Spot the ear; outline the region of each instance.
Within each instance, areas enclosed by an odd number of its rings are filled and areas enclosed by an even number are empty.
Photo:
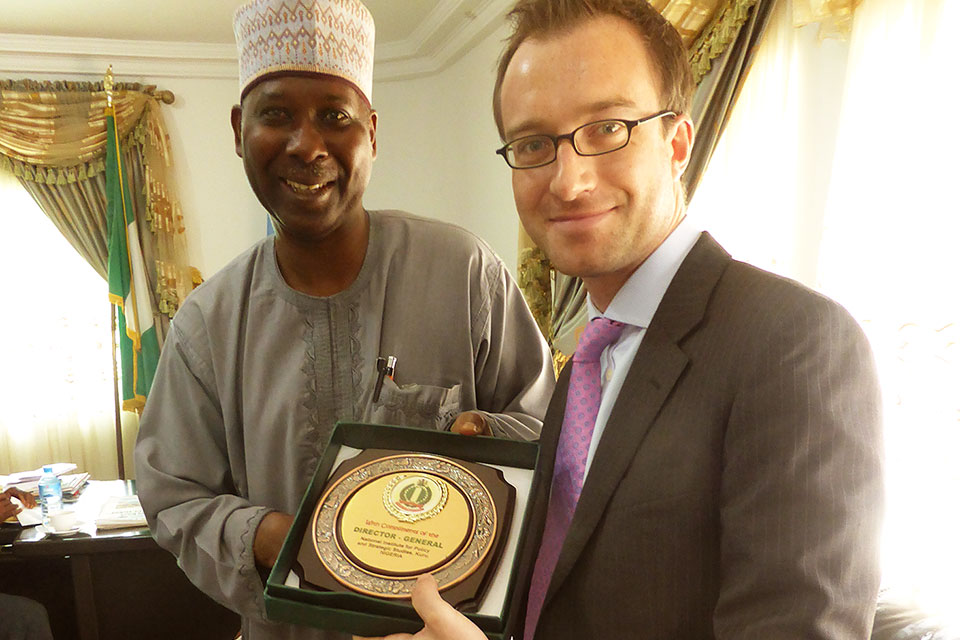
[[[370,128],[369,132],[372,148],[372,156],[375,160],[377,156],[377,147],[376,132],[378,117],[376,110],[370,110]]]
[[[673,133],[670,142],[672,153],[671,161],[673,172],[674,181],[679,181],[690,162],[695,136],[692,120],[686,113],[675,117],[674,126],[669,130]]]
[[[238,156],[242,158],[243,157],[242,148],[242,138],[241,134],[242,130],[242,109],[240,105],[234,105],[231,110],[231,123],[234,134],[235,142],[235,151]]]

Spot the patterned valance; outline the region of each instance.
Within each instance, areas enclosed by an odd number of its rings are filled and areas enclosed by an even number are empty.
[[[106,122],[104,112],[107,105],[102,83],[78,82],[40,82],[28,80],[0,80],[0,168],[28,180],[57,185],[86,179],[103,171],[106,139]],[[151,128],[153,138],[165,138],[156,109],[156,97],[150,92],[139,90],[140,85],[121,85],[114,100],[120,136],[125,150],[135,139],[142,143]],[[165,142],[160,146],[165,157],[167,146]]]
[[[696,83],[710,71],[712,61],[724,51],[736,38],[740,28],[749,15],[750,8],[755,4],[757,0],[652,0],[651,4],[677,29],[684,44],[688,49]]]

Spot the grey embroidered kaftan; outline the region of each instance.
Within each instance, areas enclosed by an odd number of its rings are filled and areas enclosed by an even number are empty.
[[[270,509],[294,514],[334,424],[341,419],[446,429],[461,410],[485,410],[497,437],[537,439],[554,381],[548,349],[504,265],[481,240],[451,225],[398,212],[370,212],[370,238],[366,258],[357,279],[347,290],[327,298],[310,297],[287,286],[277,268],[272,237],[263,240],[228,265],[188,297],[172,323],[141,424],[136,453],[138,489],[151,529],[159,544],[176,555],[187,576],[207,594],[244,616],[244,639],[335,637],[304,627],[272,624],[264,619],[263,585],[254,564],[252,545],[257,524]],[[386,379],[379,403],[372,403],[376,357],[397,356],[395,382]]]

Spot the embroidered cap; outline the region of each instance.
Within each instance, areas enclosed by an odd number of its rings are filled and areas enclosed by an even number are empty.
[[[253,0],[237,9],[234,18],[234,30],[238,49],[241,96],[245,95],[253,85],[270,75],[287,72],[306,72],[335,76],[350,82],[367,102],[371,104],[375,35],[374,20],[368,9],[358,0]]]

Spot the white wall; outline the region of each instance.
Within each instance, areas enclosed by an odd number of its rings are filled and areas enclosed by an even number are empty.
[[[495,62],[503,32],[496,32],[484,39],[455,64],[433,76],[411,80],[378,82],[374,88],[374,103],[379,112],[378,157],[365,202],[366,208],[398,208],[460,224],[488,240],[512,269],[516,261],[517,228],[507,167],[492,151],[499,145],[490,107]],[[102,53],[104,40],[70,40],[70,50],[82,50],[84,55],[0,54],[0,78],[47,80],[101,80],[108,62],[113,63],[115,81],[148,83],[175,92],[175,104],[162,107],[172,145],[176,178],[186,226],[190,261],[207,277],[266,233],[266,214],[249,188],[240,159],[235,155],[228,113],[239,96],[234,64],[227,60],[211,69],[209,65],[171,65],[169,69],[142,72],[136,51],[116,55],[116,61]],[[0,52],[4,51],[4,35],[0,33]]]
[[[235,154],[229,114],[239,95],[236,80],[171,78],[162,82],[161,86],[174,92],[177,100],[163,110],[171,139],[180,196],[188,238],[188,249],[192,262],[207,278],[266,232],[266,215],[247,183],[240,158]]]
[[[438,74],[423,78],[375,83],[373,102],[379,113],[378,136],[378,156],[365,203],[370,208],[399,208],[422,215],[448,220],[468,229],[485,239],[511,268],[516,269],[518,225],[511,189],[509,167],[493,152],[500,144],[492,114],[491,101],[497,59],[507,30],[503,28],[486,37],[457,62]]]

